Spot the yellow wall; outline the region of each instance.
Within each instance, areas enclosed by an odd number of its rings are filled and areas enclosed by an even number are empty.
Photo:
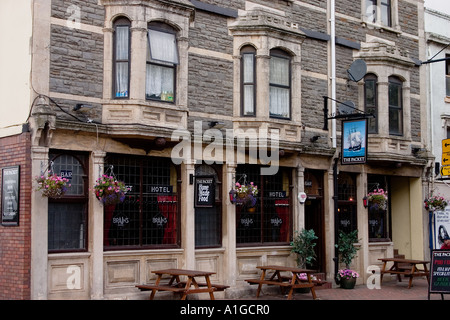
[[[2,50],[0,50],[0,97],[3,97],[0,101],[0,136],[5,136],[22,133],[22,124],[26,122],[30,106],[31,39],[32,33],[32,0],[0,0],[0,42]]]
[[[422,198],[422,191],[420,178],[396,177],[391,179],[391,187],[390,194],[391,200],[392,234],[392,238],[394,245],[394,249],[398,250],[399,254],[403,254],[406,258],[415,259],[423,259],[424,249],[424,226],[423,221]]]

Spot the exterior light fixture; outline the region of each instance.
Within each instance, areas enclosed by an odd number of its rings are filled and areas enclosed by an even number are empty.
[[[368,206],[368,199],[366,195],[364,198],[363,196],[363,204],[366,209]]]

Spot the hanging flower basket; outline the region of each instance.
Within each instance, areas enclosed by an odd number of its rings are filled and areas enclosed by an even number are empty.
[[[380,210],[386,210],[387,208],[388,197],[386,192],[382,189],[377,189],[372,192],[368,194],[368,198],[369,206],[371,209]]]
[[[69,180],[60,176],[56,174],[48,174],[46,175],[42,175],[35,178],[38,184],[37,191],[42,191],[42,196],[50,198],[59,198],[63,196],[71,185],[69,184]]]
[[[96,180],[96,183],[93,190],[96,197],[105,205],[111,205],[121,203],[125,200],[125,196],[128,189],[123,182],[116,180],[115,177],[103,174],[100,178]]]
[[[235,190],[231,190],[230,193],[231,198],[230,198],[232,203],[235,203],[240,204],[249,208],[255,207],[256,203],[256,197],[259,191],[256,185],[255,186],[253,182],[250,182],[250,184],[242,184],[242,185],[238,182],[237,181],[235,185],[236,189]]]
[[[446,199],[445,199],[441,196],[430,196],[429,198],[425,199],[424,204],[425,209],[428,211],[434,212],[435,211],[444,211],[448,203]]]

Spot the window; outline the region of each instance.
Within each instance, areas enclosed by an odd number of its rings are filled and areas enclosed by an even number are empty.
[[[221,174],[220,170],[217,167],[217,171],[213,166],[204,165],[196,166],[195,176],[199,178],[204,177],[214,177],[215,185],[214,196],[215,194],[215,202],[212,207],[199,207],[195,208],[195,248],[214,247],[219,247],[222,243],[222,234],[221,230],[222,220],[222,207],[220,182],[219,178]]]
[[[338,180],[338,230],[346,233],[351,232],[357,229],[356,187],[356,176],[353,174],[343,172],[339,173]]]
[[[446,64],[446,96],[449,97],[450,97],[450,54],[446,54],[446,59],[447,57]]]
[[[369,74],[365,76],[364,86],[364,90],[365,112],[368,114],[373,114],[376,118],[368,118],[368,133],[378,133],[378,123],[377,119],[378,115],[378,110],[377,87],[377,78],[374,74]]]
[[[146,82],[146,98],[149,99],[170,102],[175,102],[175,83],[176,65],[179,63],[176,36],[175,31],[170,26],[159,23],[150,23],[148,31]]]
[[[369,233],[369,241],[373,242],[380,241],[390,241],[391,228],[390,226],[391,224],[389,212],[390,212],[390,196],[388,196],[388,201],[387,205],[383,208],[376,204],[372,205],[369,201],[368,213]],[[384,176],[376,175],[368,175],[368,193],[372,192],[378,189],[382,189],[389,194],[389,181],[388,177]]]
[[[391,0],[366,0],[366,17],[369,22],[384,25],[382,26],[392,27],[392,15],[391,11],[392,7],[391,4]]]
[[[61,251],[77,251],[86,249],[87,223],[87,204],[88,200],[87,187],[87,156],[54,153],[49,155],[53,164],[51,170],[54,174],[63,175],[69,178],[71,186],[68,190],[62,197],[57,199],[49,198],[48,209],[48,248],[50,252]]]
[[[270,78],[269,82],[270,90],[269,112],[271,117],[283,118],[290,119],[290,97],[291,93],[290,68],[290,56],[281,50],[273,49],[271,51],[270,66]]]
[[[255,50],[253,47],[247,46],[242,49],[241,60],[241,95],[242,99],[241,103],[242,107],[242,115],[247,116],[252,116],[256,115],[255,109],[256,93],[256,71]]]
[[[120,18],[115,21],[114,26],[114,96],[116,98],[129,98],[129,81],[130,59],[130,21],[124,18]]]
[[[389,99],[388,97],[389,103],[389,133],[393,135],[403,135],[403,118],[402,95],[402,83],[399,78],[395,77],[389,77],[389,93],[388,91]]]
[[[254,212],[236,203],[236,240],[238,245],[284,244],[288,243],[291,239],[292,230],[291,197],[291,191],[290,187],[291,183],[290,175],[291,171],[286,168],[280,168],[277,174],[273,175],[260,175],[260,166],[252,165],[238,165],[236,172],[236,180],[242,184],[245,180],[248,183],[252,182],[258,186],[259,192],[256,203]]]
[[[179,247],[179,200],[177,176],[177,168],[173,166],[170,160],[165,158],[135,157],[127,155],[109,155],[105,162],[105,168],[111,168],[116,178],[124,182],[131,189],[126,195],[125,202],[112,206],[104,206],[104,247],[108,249],[125,248],[130,249],[165,247]]]

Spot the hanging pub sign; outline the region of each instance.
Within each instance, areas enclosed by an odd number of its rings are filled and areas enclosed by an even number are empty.
[[[367,157],[367,119],[359,119],[357,120],[346,120],[342,121],[342,141],[341,145],[342,151],[342,164],[362,164],[366,163]]]
[[[215,180],[213,176],[196,176],[195,179],[195,196],[194,194],[195,199],[194,201],[195,207],[213,207],[215,200]]]
[[[20,166],[14,166],[10,167],[2,168],[2,225],[7,226],[17,226],[19,223],[19,186],[20,176],[19,178]]]

